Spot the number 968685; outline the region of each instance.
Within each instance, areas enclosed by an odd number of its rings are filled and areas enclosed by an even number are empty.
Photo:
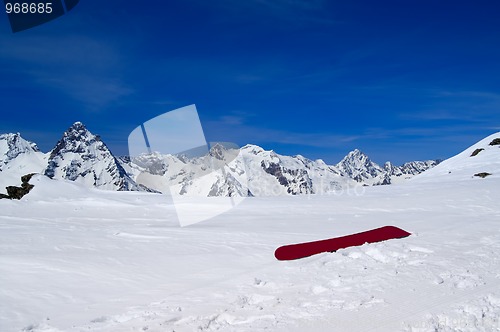
[[[11,3],[9,2],[5,4],[6,13],[9,14],[48,14],[52,13],[52,2],[40,3],[21,3],[15,2]]]

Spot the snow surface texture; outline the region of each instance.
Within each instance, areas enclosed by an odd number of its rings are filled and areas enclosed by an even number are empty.
[[[52,151],[46,154],[39,152],[35,145],[21,138],[19,134],[0,135],[0,169],[2,176],[0,180],[0,188],[18,183],[21,175],[34,172],[42,173],[52,178],[74,181],[91,188],[124,191],[141,191],[149,189],[172,195],[208,197],[235,197],[313,194],[328,194],[361,185],[372,185],[389,184],[408,179],[436,165],[439,161],[410,162],[400,166],[395,166],[388,162],[382,168],[358,150],[351,152],[337,165],[327,165],[321,160],[312,161],[299,155],[293,157],[280,155],[272,151],[266,151],[256,145],[247,145],[240,149],[228,148],[220,144],[212,145],[208,156],[195,158],[182,155],[161,154],[156,152],[131,158],[126,157],[117,159],[111,152],[99,136],[92,134],[81,122],[76,122],[65,132]]]
[[[166,196],[154,193],[101,191],[66,181],[58,181],[39,175],[32,179],[33,191],[19,201],[0,200],[0,331],[230,331],[500,331],[500,186],[499,147],[487,145],[497,134],[475,145],[486,150],[471,158],[469,150],[435,168],[433,176],[427,172],[402,185],[365,187],[360,191],[328,195],[257,197],[247,199],[234,209],[207,222],[184,228],[178,228],[174,209]],[[277,246],[351,234],[385,225],[394,225],[413,233],[410,237],[322,254],[296,261],[280,262],[272,256]],[[485,178],[474,177],[471,172],[485,171],[494,174]]]

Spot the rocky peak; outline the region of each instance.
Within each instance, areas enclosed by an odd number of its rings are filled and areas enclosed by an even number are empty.
[[[224,160],[227,150],[222,144],[218,143],[217,143],[211,147],[209,153],[210,156],[216,159],[220,160]]]
[[[71,140],[79,141],[90,140],[96,137],[90,133],[83,123],[79,122],[76,122],[66,130],[63,135],[63,139],[64,138]]]
[[[361,151],[359,149],[355,149],[347,154],[343,159],[341,163],[345,161],[357,163],[355,164],[366,164],[366,163],[371,161],[369,157]]]
[[[365,154],[359,150],[356,149],[352,151],[345,157],[336,165],[341,172],[343,174],[359,182],[379,176],[383,171],[379,165],[371,161],[371,159]]]
[[[137,184],[129,177],[124,169],[99,136],[93,134],[80,122],[76,122],[65,131],[62,137],[51,152],[48,160],[48,164],[44,172],[48,176],[52,178],[60,178],[73,181],[77,180],[91,187],[114,190],[139,190]]]
[[[84,153],[89,150],[89,147],[93,145],[99,150],[106,152],[107,148],[101,140],[99,136],[93,134],[80,122],[76,122],[64,132],[62,138],[58,142],[55,147],[51,152],[50,158],[54,158],[57,154],[71,152],[80,154]]]
[[[5,158],[4,162],[11,160],[24,153],[40,152],[36,144],[23,139],[19,133],[14,134],[10,133],[11,134],[0,134],[0,157],[0,161]],[[3,154],[4,158],[1,158]]]

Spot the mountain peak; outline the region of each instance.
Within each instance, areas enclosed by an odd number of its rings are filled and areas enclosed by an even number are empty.
[[[352,151],[345,157],[336,165],[343,174],[351,178],[352,178],[358,182],[362,182],[366,180],[375,178],[381,175],[383,171],[379,165],[371,161],[369,157],[358,149]]]
[[[81,131],[83,132],[88,131],[87,127],[81,122],[78,121],[74,123],[68,128],[67,132],[70,131]]]
[[[364,154],[362,151],[356,148],[357,149],[352,150],[349,154]]]
[[[364,157],[368,158],[368,157],[365,153],[360,150],[356,148],[357,149],[355,149],[351,151],[347,154],[346,158],[349,157]]]
[[[93,134],[80,122],[75,122],[63,135],[51,152],[44,174],[52,178],[60,178],[73,181],[77,180],[88,185],[104,189],[121,190],[132,190],[137,189],[136,183],[127,175],[125,171],[99,136]]]
[[[76,139],[80,139],[84,137],[92,135],[93,136],[90,132],[82,122],[76,122],[73,124],[65,131],[64,136],[71,136]]]
[[[96,141],[100,141],[99,136],[94,135],[80,122],[76,122],[68,128],[63,134],[62,138],[59,140],[54,148],[51,152],[50,159],[52,159],[57,155],[61,153],[66,153],[70,152],[75,153],[83,153],[88,150],[89,146],[93,145]],[[107,149],[103,142],[96,147],[100,150],[104,150]]]
[[[19,155],[25,153],[40,152],[36,144],[26,140],[18,133],[10,133],[6,134],[0,134],[0,154],[4,155],[9,159],[14,159]]]
[[[252,144],[247,144],[241,148],[242,150],[252,154],[256,155],[265,151],[262,147]]]
[[[350,152],[342,159],[338,165],[344,165],[349,164],[358,167],[365,167],[377,164],[373,163],[369,157],[359,149],[354,149],[354,150]]]
[[[225,155],[227,152],[227,148],[223,145],[219,143],[215,143],[214,145],[210,147],[209,154],[211,156],[216,159],[220,160],[224,160],[225,159]]]

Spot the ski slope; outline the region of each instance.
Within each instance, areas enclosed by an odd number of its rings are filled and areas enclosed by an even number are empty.
[[[249,198],[232,210],[209,221],[182,228],[178,226],[173,206],[164,195],[137,192],[112,192],[86,188],[74,183],[35,176],[31,182],[36,188],[20,201],[0,200],[0,331],[312,331],[500,331],[500,187],[499,168],[488,168],[494,175],[484,178],[473,177],[469,172],[488,167],[496,162],[500,149],[494,146],[483,151],[486,159],[468,167],[468,153],[461,156],[462,160],[436,166],[432,177],[425,173],[402,185],[357,188],[329,195],[290,196]],[[282,245],[345,235],[383,226],[393,225],[412,233],[411,237],[321,254],[295,261],[276,261],[273,250]],[[190,203],[196,211],[197,200],[193,199]]]

